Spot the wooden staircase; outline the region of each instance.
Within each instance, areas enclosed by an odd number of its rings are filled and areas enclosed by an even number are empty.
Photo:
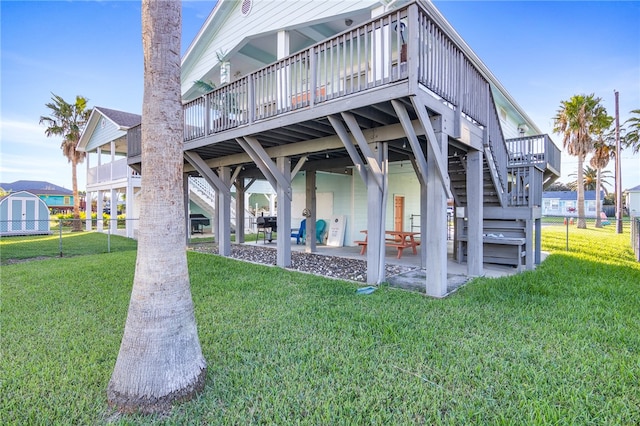
[[[535,246],[533,232],[536,215],[540,210],[543,189],[551,184],[559,175],[559,169],[548,163],[549,157],[559,156],[554,145],[546,135],[505,141],[508,157],[506,179],[497,179],[491,164],[491,151],[486,151],[483,160],[483,240],[484,262],[511,265],[520,268],[533,265],[533,258],[538,259],[540,248]],[[466,151],[453,145],[449,145],[448,160],[448,172],[455,205],[461,207],[467,207]],[[456,218],[455,245],[454,255],[458,261],[466,260],[466,219]]]

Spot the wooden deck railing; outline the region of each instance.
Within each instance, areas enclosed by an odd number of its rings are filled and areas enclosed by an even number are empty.
[[[508,166],[512,166],[533,164],[539,166],[543,169],[550,168],[556,172],[560,171],[561,157],[561,151],[553,142],[548,135],[537,135],[526,137],[507,139],[506,144],[509,154]]]
[[[465,119],[485,128],[488,136],[485,148],[498,194],[504,202],[508,193],[507,168],[515,148],[506,144],[489,82],[457,43],[433,20],[421,5],[413,3],[400,9],[381,16],[292,55],[184,104],[184,140],[189,141],[279,115],[403,80],[416,81]],[[544,149],[556,146],[545,144]],[[552,164],[556,162],[554,150]]]

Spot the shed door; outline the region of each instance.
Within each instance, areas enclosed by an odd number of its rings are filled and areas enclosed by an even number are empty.
[[[36,200],[30,199],[26,199],[23,209],[23,230],[33,231],[37,229],[36,227],[37,221],[37,211]]]
[[[10,229],[13,231],[20,231],[24,230],[25,210],[25,200],[20,198],[15,198],[10,200],[10,204],[9,209],[11,213],[9,217],[10,222]]]

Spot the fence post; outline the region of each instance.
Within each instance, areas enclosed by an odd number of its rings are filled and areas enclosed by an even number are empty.
[[[59,257],[63,257],[62,244],[62,229],[63,221],[60,217],[59,220]]]
[[[569,251],[569,219],[567,218],[565,218],[566,232],[566,251]]]

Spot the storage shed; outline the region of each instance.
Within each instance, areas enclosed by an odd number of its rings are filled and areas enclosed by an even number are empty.
[[[0,235],[4,236],[11,235],[23,235],[50,234],[49,211],[46,203],[36,195],[26,191],[21,191],[9,194],[0,200]]]

